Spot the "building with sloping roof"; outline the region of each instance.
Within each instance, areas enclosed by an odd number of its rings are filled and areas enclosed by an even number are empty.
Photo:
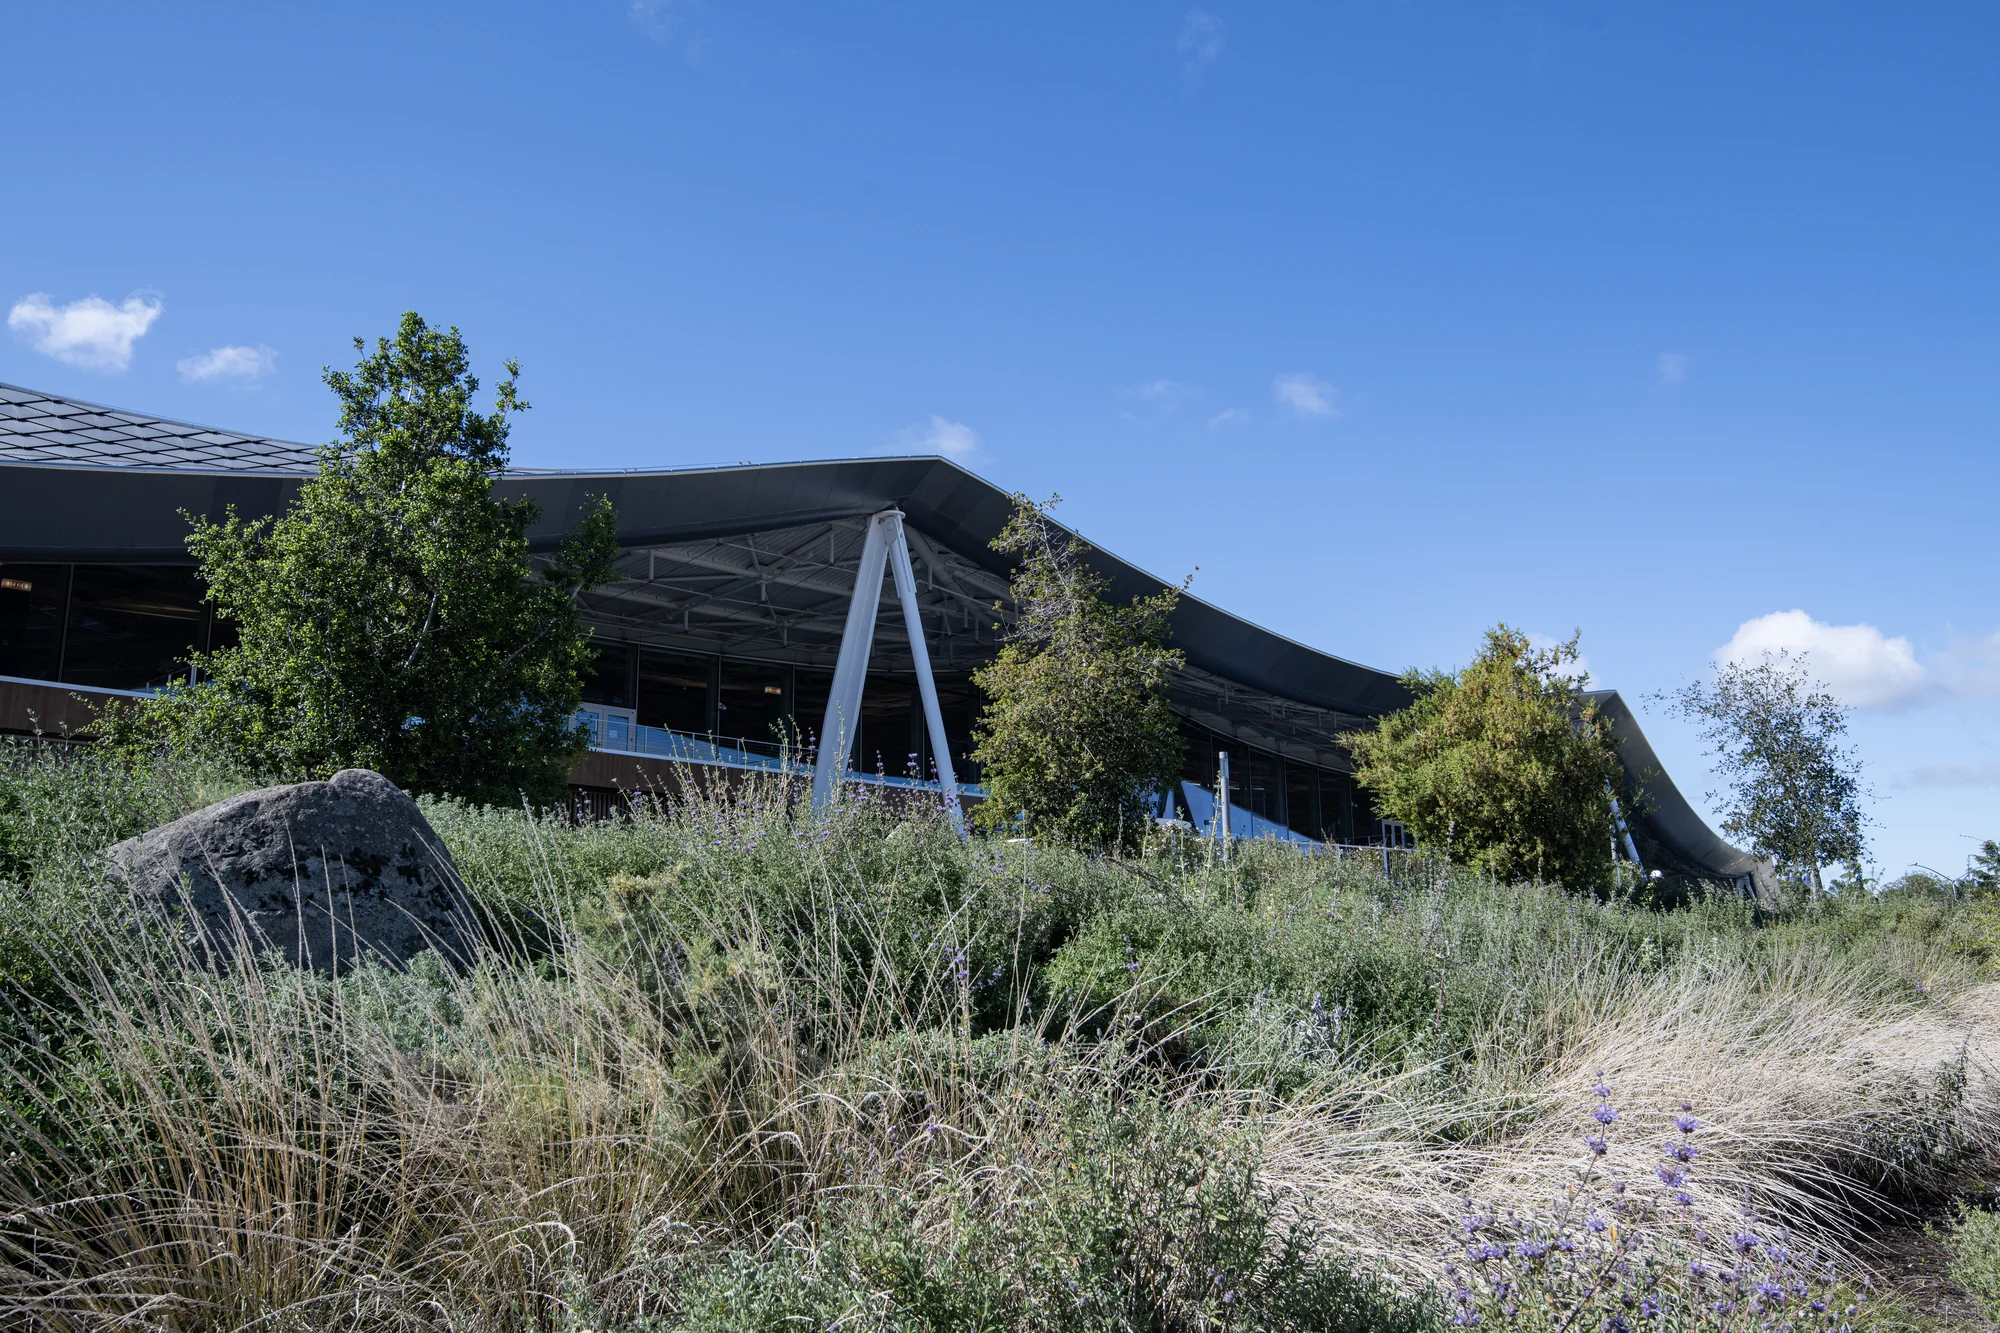
[[[899,784],[976,783],[970,737],[979,704],[970,674],[997,649],[995,624],[1008,622],[1008,561],[989,546],[1013,510],[1007,493],[942,457],[895,457],[648,471],[518,471],[501,478],[496,492],[541,506],[530,549],[543,560],[596,496],[609,497],[618,514],[618,579],[586,594],[582,609],[600,650],[585,696],[594,749],[571,777],[579,792],[603,794],[659,779],[666,764],[771,770],[793,765],[791,742],[838,727],[846,746],[822,746],[819,776]],[[0,474],[10,513],[0,537],[0,728],[20,730],[71,718],[76,691],[145,691],[185,677],[188,652],[217,645],[226,632],[205,602],[186,548],[183,514],[281,513],[318,463],[313,446],[200,427],[0,384]],[[1173,813],[1206,821],[1222,813],[1212,795],[1226,766],[1230,831],[1341,845],[1400,845],[1403,833],[1373,813],[1337,737],[1408,702],[1399,678],[1282,637],[1191,595],[1181,597],[1171,632],[1188,663],[1169,694],[1187,740],[1187,767]],[[1620,697],[1602,692],[1633,781],[1621,854],[1673,876],[1742,881],[1762,864],[1719,839],[1673,786]],[[1160,592],[1163,581],[1104,551],[1088,556],[1117,599]]]

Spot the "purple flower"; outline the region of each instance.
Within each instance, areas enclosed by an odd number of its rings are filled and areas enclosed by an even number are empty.
[[[1760,1243],[1754,1233],[1740,1230],[1732,1234],[1730,1241],[1731,1247],[1740,1253],[1744,1253],[1756,1247]]]
[[[1617,1121],[1619,1117],[1618,1111],[1606,1102],[1599,1105],[1592,1113],[1593,1118],[1601,1124],[1608,1125]]]
[[[1602,1071],[1598,1071],[1596,1078],[1590,1089],[1600,1100],[1608,1100],[1611,1094],[1610,1090],[1603,1077]]]
[[[1638,1311],[1641,1317],[1650,1320],[1656,1320],[1660,1318],[1662,1313],[1660,1302],[1655,1295],[1649,1293],[1641,1298],[1638,1307]]]
[[[1662,1163],[1655,1171],[1663,1184],[1671,1188],[1676,1188],[1681,1186],[1686,1182],[1687,1176],[1685,1169],[1673,1163]]]
[[[1690,1143],[1683,1141],[1667,1144],[1663,1151],[1668,1156],[1683,1162],[1691,1162],[1698,1154],[1698,1150]]]
[[[1674,1200],[1683,1207],[1690,1207],[1693,1203],[1693,1198],[1689,1193],[1684,1190],[1677,1190],[1673,1196]]]
[[[1712,1269],[1704,1262],[1698,1259],[1691,1261],[1688,1265],[1688,1271],[1691,1276],[1697,1279],[1705,1279],[1710,1273]]]
[[[1700,1128],[1701,1123],[1695,1116],[1685,1113],[1687,1104],[1683,1104],[1683,1113],[1675,1116],[1674,1122],[1678,1130],[1684,1134],[1689,1134]]]
[[[1587,1229],[1593,1233],[1601,1233],[1605,1231],[1607,1226],[1606,1221],[1601,1214],[1593,1214],[1585,1220]]]
[[[1530,1261],[1542,1259],[1548,1252],[1548,1245],[1544,1242],[1533,1240],[1523,1240],[1516,1245],[1515,1253],[1517,1259]]]
[[[1608,1142],[1605,1136],[1601,1134],[1585,1135],[1584,1142],[1594,1156],[1603,1157],[1607,1151]]]
[[[1723,1299],[1715,1302],[1713,1309],[1719,1315],[1726,1316],[1734,1312],[1735,1304],[1732,1300]]]

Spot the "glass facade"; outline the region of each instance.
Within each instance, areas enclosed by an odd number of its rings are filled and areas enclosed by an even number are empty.
[[[67,565],[0,564],[0,675],[52,681],[59,677],[63,626],[70,571]]]
[[[696,734],[712,733],[711,687],[715,659],[646,649],[639,654],[635,705],[639,724]]]
[[[632,708],[637,682],[637,649],[627,643],[596,643],[596,654],[592,667],[586,672],[582,697],[584,702],[623,708]]]
[[[791,668],[770,664],[725,658],[720,661],[717,735],[757,742],[780,743],[786,740],[789,701],[787,683]]]
[[[0,563],[0,675],[111,689],[145,690],[188,678],[188,655],[209,647],[213,621],[194,567],[151,565],[33,565]]]
[[[1382,840],[1383,831],[1350,774],[1284,758],[1217,734],[1182,718],[1181,727],[1184,750],[1182,780],[1213,792],[1219,770],[1218,755],[1226,751],[1230,757],[1230,801],[1234,806],[1319,841],[1374,845]]]

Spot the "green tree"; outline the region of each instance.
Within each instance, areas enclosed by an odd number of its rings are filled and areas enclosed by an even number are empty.
[[[1503,880],[1543,879],[1582,889],[1603,885],[1610,879],[1613,793],[1623,776],[1609,723],[1583,694],[1584,673],[1576,669],[1578,640],[1537,650],[1522,633],[1503,624],[1487,632],[1480,654],[1459,673],[1410,670],[1402,679],[1416,697],[1409,707],[1381,718],[1372,729],[1343,736],[1357,764],[1356,776],[1383,815],[1404,822],[1423,843]]]
[[[1016,494],[1016,512],[992,547],[1018,558],[1011,588],[1017,618],[996,658],[973,677],[988,700],[975,733],[975,751],[990,798],[977,810],[976,820],[987,828],[1010,828],[1021,822],[1037,837],[1098,849],[1133,849],[1149,823],[1149,797],[1167,788],[1178,775],[1182,756],[1178,724],[1166,701],[1165,688],[1185,659],[1166,644],[1178,589],[1116,607],[1105,600],[1106,581],[1082,563],[1089,547],[1048,520],[1058,496],[1039,506]]]
[[[2000,842],[1990,839],[1981,843],[1978,849],[1969,859],[1964,881],[1970,891],[1986,894],[2000,894]]]
[[[1846,709],[1810,674],[1804,657],[1766,653],[1758,662],[1718,665],[1713,682],[1696,682],[1658,697],[1697,727],[1728,787],[1708,797],[1721,802],[1723,831],[1771,859],[1781,873],[1805,880],[1816,899],[1823,891],[1822,868],[1829,861],[1860,865],[1865,849],[1860,760],[1843,742],[1847,728]]]
[[[188,541],[219,614],[239,632],[237,645],[195,657],[202,683],[169,692],[109,726],[116,739],[155,738],[219,751],[253,771],[289,779],[323,776],[349,765],[374,768],[404,787],[496,804],[554,799],[585,742],[572,720],[592,649],[576,608],[576,593],[612,577],[616,519],[601,499],[537,573],[529,561],[527,531],[540,514],[533,501],[496,499],[491,488],[508,463],[509,416],[529,406],[517,396],[518,364],[508,361],[489,414],[474,410],[475,379],[458,329],[436,330],[411,311],[403,316],[395,340],[379,340],[350,373],[328,370],[324,378],[339,399],[342,440],[321,449],[319,469],[283,516],[246,521],[231,510],[220,523],[198,520]]]

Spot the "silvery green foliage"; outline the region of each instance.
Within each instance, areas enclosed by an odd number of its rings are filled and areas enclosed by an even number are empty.
[[[1719,663],[1713,682],[1697,682],[1658,697],[1699,728],[1712,762],[1728,783],[1725,791],[1707,795],[1721,802],[1723,831],[1820,892],[1822,866],[1829,862],[1859,863],[1866,852],[1860,758],[1845,743],[1848,710],[1811,675],[1805,657],[1780,652],[1753,663]]]

